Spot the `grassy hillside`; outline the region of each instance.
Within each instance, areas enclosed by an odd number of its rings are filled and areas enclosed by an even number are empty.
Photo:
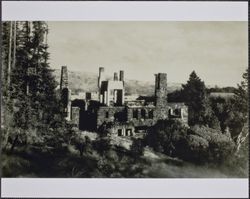
[[[11,154],[9,153],[3,152],[2,157],[3,177],[27,177],[32,178],[37,177],[42,178],[46,177],[81,178],[101,177],[122,178],[193,178],[210,178],[247,177],[242,172],[237,169],[230,169],[225,166],[218,167],[213,165],[195,165],[176,158],[172,158],[163,154],[154,152],[151,148],[146,148],[142,157],[135,161],[132,160],[127,153],[121,153],[117,150],[113,149],[109,151],[102,156],[95,151],[85,154],[81,157],[76,149],[72,146],[56,154],[47,150],[43,151],[39,149],[29,148],[28,152],[20,150]]]

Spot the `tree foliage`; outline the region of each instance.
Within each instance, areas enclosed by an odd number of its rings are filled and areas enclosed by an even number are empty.
[[[41,137],[45,136],[44,134],[52,133],[51,128],[55,128],[55,123],[62,125],[63,121],[60,117],[60,109],[55,89],[57,85],[48,62],[49,57],[47,41],[48,28],[46,23],[41,21],[27,22],[14,22],[15,27],[13,28],[13,22],[4,22],[3,25],[3,50],[2,54],[3,62],[3,77],[9,76],[10,80],[9,84],[5,78],[2,79],[4,85],[3,100],[4,116],[3,121],[3,125],[6,130],[4,137],[5,142],[16,137],[20,138],[17,140],[24,139],[22,142],[26,142],[30,139],[31,135],[35,133],[37,138],[37,142],[41,141]],[[10,46],[8,42],[10,37],[14,37],[11,41],[15,43]],[[11,66],[10,70],[7,70],[9,61],[11,62]],[[6,55],[10,50],[11,59]],[[11,27],[16,34],[11,34]],[[34,138],[32,142],[35,142]]]
[[[189,128],[185,126],[178,121],[172,120],[161,120],[156,125],[151,128],[146,138],[147,140],[147,144],[151,147],[156,151],[161,152],[167,155],[174,157],[178,157],[185,160],[197,163],[213,162],[220,164],[224,162],[232,153],[235,149],[235,145],[230,136],[223,134],[220,130],[211,128],[201,125],[194,125],[193,127]]]
[[[232,137],[236,140],[241,131],[245,124],[246,123],[248,122],[249,111],[248,106],[249,108],[248,99],[248,88],[249,90],[248,83],[248,68],[245,73],[242,74],[243,79],[241,82],[241,84],[239,84],[237,89],[235,92],[235,96],[233,100],[233,104],[232,119],[230,122],[229,127],[230,128],[232,133]]]
[[[192,127],[189,134],[197,136],[207,141],[208,145],[207,146],[207,156],[200,156],[201,158],[208,157],[207,161],[209,161],[217,163],[222,163],[231,156],[235,149],[235,145],[233,141],[230,136],[223,134],[220,130],[214,129],[209,128],[204,126],[200,126],[196,125],[197,126]]]
[[[233,119],[234,120],[233,116],[234,118],[233,102],[234,100],[230,98],[229,99],[220,97],[215,97],[217,98],[210,98],[210,101],[211,107],[215,115],[218,119],[220,123],[220,127],[223,133],[227,133],[226,132],[228,128],[232,123]]]
[[[170,155],[175,155],[180,153],[181,152],[176,150],[176,146],[181,146],[184,141],[186,140],[187,132],[187,127],[186,127],[180,122],[176,120],[160,120],[152,127],[149,130],[147,137],[146,137],[148,145],[154,149],[156,151],[164,153]],[[181,149],[181,147],[177,149]]]
[[[208,95],[205,84],[197,75],[194,70],[190,75],[188,80],[187,83],[182,85],[183,87],[183,93],[185,100],[185,102],[189,109],[189,116],[188,114],[189,121],[189,125],[193,125],[198,124],[203,125],[207,125],[211,127],[216,128],[218,127],[218,121],[213,112],[210,106],[209,102]]]
[[[242,112],[242,119],[247,119],[248,113],[248,80],[248,69],[242,74],[243,79],[239,85],[238,84],[238,88],[235,92],[235,100],[236,102],[235,107],[236,111]]]

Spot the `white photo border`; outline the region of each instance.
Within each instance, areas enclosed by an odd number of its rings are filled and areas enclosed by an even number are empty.
[[[157,2],[149,1],[123,1],[125,2],[113,1],[45,1],[2,1],[2,21],[24,20],[63,21],[248,21],[248,2],[177,2],[161,1]],[[249,178],[235,179],[180,179],[176,178],[164,179],[106,179],[104,178],[100,179],[44,178],[1,178],[1,197],[43,197],[58,198],[58,197],[85,198],[179,198],[183,197],[188,198],[195,198],[199,197],[212,198],[247,198],[249,194],[249,190],[248,186]]]

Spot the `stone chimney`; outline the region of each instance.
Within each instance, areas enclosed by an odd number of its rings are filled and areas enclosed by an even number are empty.
[[[61,75],[60,86],[60,90],[62,90],[64,88],[68,88],[68,75],[67,66],[62,66],[61,69]]]
[[[122,70],[120,70],[120,74],[119,79],[120,81],[124,81],[124,71]]]
[[[118,81],[118,75],[115,71],[114,76],[114,81]]]
[[[168,103],[167,100],[167,74],[165,73],[159,73],[155,75],[155,107],[156,105],[155,113],[156,117],[159,121],[161,119],[165,119],[168,117],[167,108],[166,108]]]
[[[99,72],[98,83],[98,87],[100,90],[101,84],[101,83],[104,79],[104,67],[99,67]]]

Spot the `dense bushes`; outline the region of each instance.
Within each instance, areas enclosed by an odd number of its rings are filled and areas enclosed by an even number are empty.
[[[174,167],[171,162],[164,162],[165,157],[171,156],[197,164],[206,163],[210,162],[214,165],[220,165],[226,161],[229,155],[231,155],[234,148],[234,144],[230,137],[228,137],[217,130],[202,126],[197,125],[191,128],[187,127],[178,121],[170,120],[162,120],[151,128],[145,140],[135,139],[132,143],[130,150],[115,145],[111,145],[109,137],[98,137],[93,139],[80,132],[73,132],[68,142],[58,140],[58,146],[42,147],[43,150],[37,149],[32,146],[27,152],[27,147],[24,152],[15,151],[12,155],[7,158],[5,157],[3,163],[3,172],[10,177],[22,176],[47,177],[145,177],[153,172],[155,177],[160,177],[154,167],[154,160],[149,159],[144,156],[145,145],[148,145],[156,151],[161,152],[155,154],[166,154],[167,156],[161,155],[156,164],[172,168]],[[11,157],[19,157],[17,164],[8,160]],[[20,168],[20,172],[12,174],[10,171],[15,167]],[[182,167],[182,163],[180,166],[176,165],[175,168]],[[193,176],[197,175],[194,172]]]
[[[208,143],[206,151],[207,151],[207,161],[218,163],[222,163],[231,155],[235,148],[235,145],[233,141],[230,136],[231,135],[222,134],[221,131],[213,129],[203,126],[195,126],[191,128],[191,133],[196,136],[203,139]],[[201,158],[204,156],[200,156]]]
[[[143,155],[144,148],[143,145],[143,140],[139,139],[134,139],[132,144],[130,148],[132,157],[135,159],[139,159],[138,158]]]
[[[217,163],[221,163],[227,159],[229,155],[233,152],[235,145],[230,136],[222,134],[221,131],[213,129],[208,127],[196,125],[190,128],[180,123],[182,122],[171,120],[162,120],[150,129],[148,134],[146,138],[148,145],[157,151],[174,157],[178,157],[182,159],[198,163],[211,162]]]
[[[175,146],[180,145],[181,145],[182,142],[186,140],[186,137],[187,127],[183,126],[181,122],[173,120],[160,120],[154,126],[149,129],[148,134],[146,138],[148,144],[156,151],[164,153],[168,155],[173,155],[178,152],[176,150]]]

